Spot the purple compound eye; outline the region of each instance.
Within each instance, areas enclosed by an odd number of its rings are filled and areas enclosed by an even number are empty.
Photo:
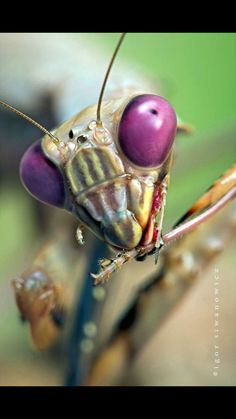
[[[118,133],[118,140],[121,149],[129,161],[138,166],[144,168],[152,168],[160,166],[166,159],[173,143],[177,127],[177,120],[175,112],[167,100],[157,95],[146,94],[135,97],[129,102],[124,111],[120,123]]]
[[[59,207],[64,207],[65,197],[65,189],[62,175],[59,170],[44,154],[41,145],[41,141],[37,141],[31,146],[30,146],[21,159],[20,168],[20,174],[22,182],[28,191],[37,199],[47,204]]]

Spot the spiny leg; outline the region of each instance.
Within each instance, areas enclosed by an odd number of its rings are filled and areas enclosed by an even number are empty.
[[[94,280],[94,285],[103,284],[108,281],[114,272],[121,268],[122,265],[131,259],[136,258],[134,257],[138,254],[137,253],[136,249],[133,249],[129,251],[124,251],[120,253],[114,258],[108,259],[106,258],[99,260],[99,271],[97,274],[91,273],[91,275]]]
[[[111,259],[103,259],[99,261],[99,266],[100,270],[97,274],[91,273],[91,275],[94,280],[94,285],[102,284],[108,281],[113,273],[119,269],[127,262],[131,260],[136,258],[137,256],[141,256],[149,252],[153,249],[153,242],[150,245],[142,247],[142,246],[129,250],[119,253],[115,258]]]

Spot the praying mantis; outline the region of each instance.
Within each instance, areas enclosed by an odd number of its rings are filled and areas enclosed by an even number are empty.
[[[20,173],[23,184],[32,195],[43,202],[66,210],[78,219],[79,225],[76,234],[79,245],[84,245],[83,228],[88,228],[100,239],[105,241],[116,255],[110,259],[101,259],[99,272],[92,275],[95,285],[106,282],[116,270],[132,259],[141,260],[153,253],[156,263],[162,247],[192,230],[212,216],[236,196],[236,164],[227,170],[185,214],[169,233],[162,234],[168,188],[171,170],[175,137],[180,133],[190,133],[190,127],[182,122],[169,102],[143,85],[127,85],[125,88],[114,90],[109,98],[104,101],[103,96],[112,65],[124,38],[122,34],[113,55],[104,79],[97,104],[87,107],[64,123],[60,127],[49,132],[46,128],[4,101],[0,102],[6,108],[16,113],[43,131],[45,136],[30,147],[23,156],[20,167]]]

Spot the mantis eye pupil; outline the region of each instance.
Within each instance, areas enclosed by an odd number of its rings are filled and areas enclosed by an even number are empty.
[[[151,114],[156,115],[158,114],[158,111],[155,109],[151,109],[150,112]]]

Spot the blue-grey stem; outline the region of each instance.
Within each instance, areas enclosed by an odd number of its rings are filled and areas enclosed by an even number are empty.
[[[75,314],[74,322],[68,348],[68,370],[66,380],[66,386],[78,386],[83,385],[89,371],[94,352],[95,339],[98,329],[99,318],[103,305],[105,294],[106,292],[104,287],[99,285],[99,286],[94,287],[90,273],[96,271],[98,267],[98,260],[107,256],[108,250],[106,244],[98,239],[94,239],[88,262],[87,269],[84,279],[82,291],[78,299]]]

